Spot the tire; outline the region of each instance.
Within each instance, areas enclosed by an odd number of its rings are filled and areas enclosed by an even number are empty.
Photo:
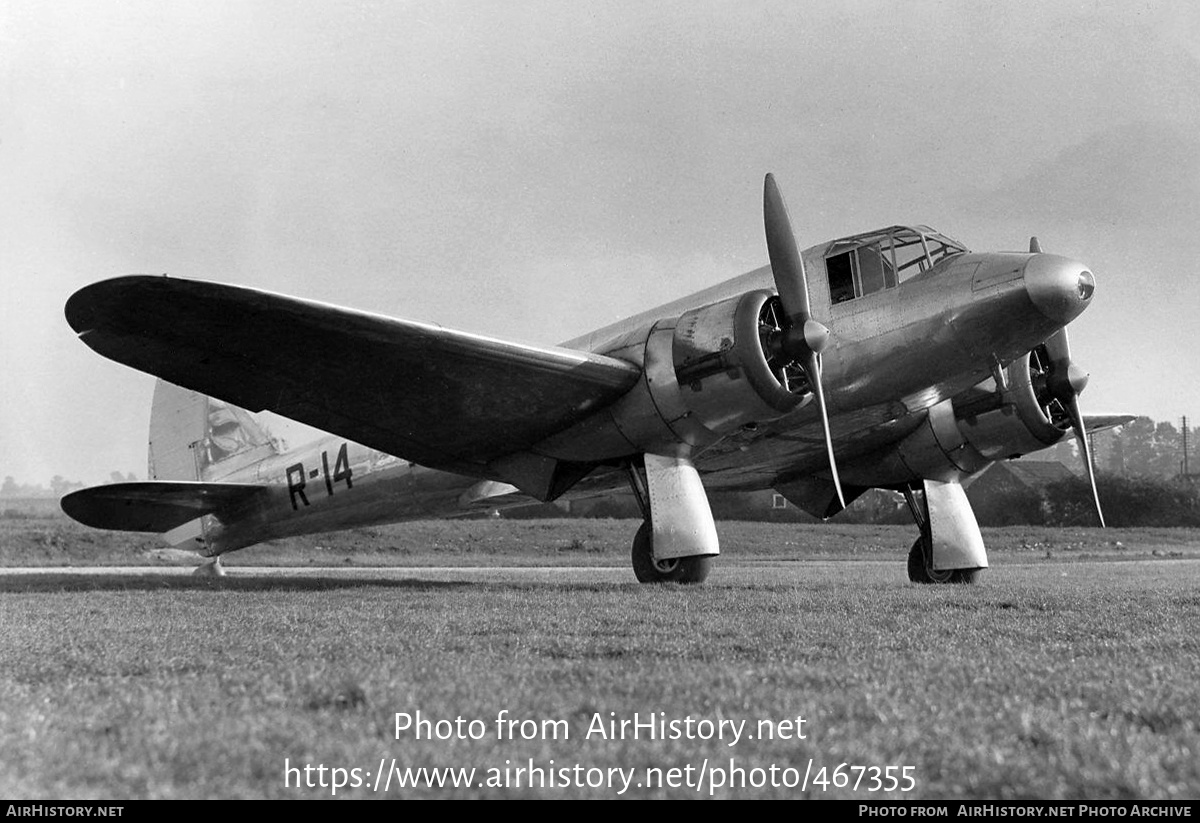
[[[642,583],[666,583],[697,584],[705,581],[711,569],[713,556],[694,556],[668,559],[656,562],[653,557],[653,535],[650,523],[646,520],[639,528],[634,538],[631,555],[633,570],[638,581]]]
[[[980,582],[982,575],[982,567],[936,571],[930,568],[926,561],[926,555],[923,544],[924,536],[918,537],[910,549],[907,565],[908,575],[911,582],[922,584],[961,584],[972,585]]]

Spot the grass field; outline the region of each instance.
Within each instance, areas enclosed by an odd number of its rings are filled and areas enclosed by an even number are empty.
[[[449,521],[422,521],[273,541],[225,555],[227,565],[346,566],[428,566],[433,565],[628,566],[630,545],[638,520],[577,519],[535,520],[476,519]],[[165,549],[155,535],[92,530],[64,517],[40,515],[0,518],[0,567],[111,565],[196,565],[196,556]],[[721,563],[731,560],[884,559],[902,562],[916,534],[915,526],[777,523],[718,521],[723,556]],[[1166,528],[1111,529],[1022,526],[982,530],[992,563],[1101,559],[1200,558],[1200,529]]]
[[[1035,531],[987,534],[996,564],[980,587],[918,587],[904,577],[904,531],[861,527],[721,527],[727,553],[705,587],[640,587],[625,566],[630,522],[483,523],[415,524],[406,541],[393,530],[374,537],[420,565],[442,565],[451,554],[467,565],[534,564],[553,549],[552,563],[593,568],[463,570],[369,569],[366,554],[299,546],[295,553],[335,559],[340,568],[261,576],[233,567],[224,582],[204,581],[178,572],[26,575],[0,573],[0,794],[10,797],[323,797],[331,788],[285,787],[284,765],[358,768],[361,786],[340,788],[338,796],[636,797],[1189,798],[1200,796],[1200,572],[1195,534],[1166,530],[1137,534]],[[594,720],[631,720],[724,722],[725,739],[604,739],[587,733]],[[470,787],[371,790],[382,759],[385,766],[476,768]],[[416,740],[411,730],[396,736],[395,714],[419,712],[425,720],[479,720],[480,739]],[[813,782],[841,765],[910,768],[912,791],[870,792],[873,773],[843,768],[860,790]],[[517,788],[515,770],[531,760],[559,783],[604,776],[598,787]],[[525,740],[496,739],[500,712],[515,720],[566,721]],[[795,725],[776,727],[790,739],[760,739],[758,722],[804,719],[805,739],[794,739]],[[673,768],[680,770],[676,787],[645,786]],[[743,721],[742,738],[730,746],[730,724]],[[475,550],[450,551],[474,533]],[[1142,562],[1108,562],[1115,557],[1150,557]]]

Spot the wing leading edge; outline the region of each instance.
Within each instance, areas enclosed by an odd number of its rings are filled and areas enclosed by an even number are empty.
[[[172,278],[136,275],[103,281],[81,289],[66,302],[66,318],[84,342],[100,354],[174,383],[254,411],[268,410],[423,465],[480,476],[493,476],[486,463],[527,448],[580,420],[624,394],[640,378],[640,368],[622,360],[564,348],[530,346],[236,286]]]

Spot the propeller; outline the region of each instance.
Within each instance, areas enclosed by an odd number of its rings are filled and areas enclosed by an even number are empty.
[[[781,192],[772,174],[767,173],[764,185],[764,220],[767,245],[776,288],[784,311],[780,332],[770,338],[772,360],[798,363],[804,370],[819,409],[831,473],[839,501],[844,509],[846,504],[836,464],[821,374],[820,354],[829,341],[829,328],[812,318],[804,263],[797,247],[790,217]]]
[[[1106,527],[1096,484],[1095,467],[1088,436],[1078,397],[1087,385],[1089,374],[1071,360],[1067,329],[1064,327],[1047,339],[1044,344],[1049,362],[1049,373],[1047,377],[1046,386],[1051,397],[1058,401],[1067,414],[1078,443],[1088,474],[1096,510],[1101,526]],[[1030,237],[1029,253],[1042,253],[1038,237]]]

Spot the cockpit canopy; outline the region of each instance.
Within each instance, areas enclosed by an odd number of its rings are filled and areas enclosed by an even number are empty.
[[[962,244],[925,226],[894,226],[889,228],[836,240],[826,249],[825,260],[832,304],[841,303],[892,287],[932,268],[944,258],[969,251]]]

